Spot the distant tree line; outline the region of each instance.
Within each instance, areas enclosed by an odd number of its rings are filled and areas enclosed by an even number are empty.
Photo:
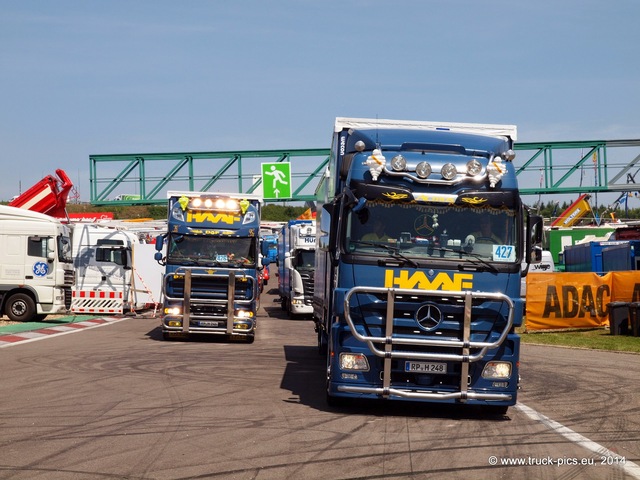
[[[118,220],[127,219],[135,219],[150,218],[156,220],[167,219],[167,207],[158,205],[117,206],[107,206],[95,207],[89,204],[67,204],[67,212],[74,213],[113,212],[114,218]],[[262,219],[268,221],[286,221],[297,218],[308,209],[304,206],[297,207],[268,204],[262,208]]]

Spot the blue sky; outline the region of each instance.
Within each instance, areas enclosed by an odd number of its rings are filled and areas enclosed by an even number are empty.
[[[0,113],[0,200],[6,200],[62,167],[78,187],[82,200],[89,200],[89,154],[319,148],[328,148],[334,119],[339,116],[482,123],[517,124],[519,142],[640,138],[640,63],[638,59],[640,4],[637,0],[602,1],[577,0],[521,2],[510,0],[338,0],[218,0],[125,0],[0,0],[0,87],[2,102]]]

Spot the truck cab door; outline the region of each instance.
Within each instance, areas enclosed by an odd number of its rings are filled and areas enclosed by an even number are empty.
[[[27,250],[24,262],[24,279],[28,284],[35,285],[50,285],[54,279],[55,257],[54,239],[52,237],[32,236],[27,237]]]

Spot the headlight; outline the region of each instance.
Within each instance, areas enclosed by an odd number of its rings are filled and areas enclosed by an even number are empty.
[[[238,310],[235,312],[235,316],[238,318],[252,318],[253,316],[253,312],[245,310]]]
[[[506,379],[511,378],[512,366],[510,362],[493,361],[487,363],[484,368],[482,373],[482,377],[486,379]]]
[[[406,161],[402,155],[395,155],[391,160],[391,166],[394,171],[404,171],[406,168]]]
[[[181,315],[182,311],[180,307],[166,307],[168,308],[164,308],[164,313],[165,315],[176,316]]]
[[[471,159],[467,164],[467,175],[471,176],[475,176],[479,174],[480,173],[482,169],[482,165],[478,160],[474,159]]]
[[[431,174],[432,170],[430,164],[426,162],[420,162],[416,167],[416,173],[418,177],[424,179],[428,177]]]
[[[367,359],[364,354],[350,353],[340,353],[340,370],[351,370],[368,371],[369,367]]]
[[[442,167],[441,172],[442,177],[446,179],[447,180],[451,180],[456,177],[457,173],[457,171],[456,166],[451,163],[447,163]]]
[[[179,221],[184,222],[184,215],[183,211],[181,207],[178,203],[175,203],[172,209],[171,214],[173,218]]]

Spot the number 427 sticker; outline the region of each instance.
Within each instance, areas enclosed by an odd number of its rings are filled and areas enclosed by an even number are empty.
[[[515,250],[514,246],[508,245],[493,245],[493,257],[494,261],[511,262],[515,261]]]

